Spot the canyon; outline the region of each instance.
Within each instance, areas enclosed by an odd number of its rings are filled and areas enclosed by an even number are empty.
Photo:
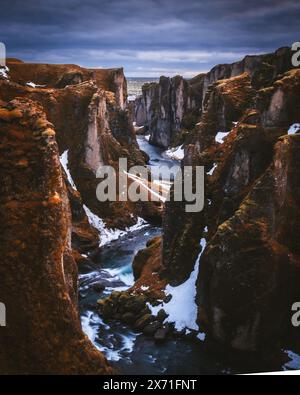
[[[291,65],[292,53],[289,48],[281,48],[272,54],[251,56],[230,65],[220,65],[191,79],[161,77],[159,82],[144,85],[141,94],[130,107],[127,101],[127,83],[122,69],[87,69],[73,65],[30,64],[16,59],[8,59],[6,72],[0,75],[0,196],[1,230],[0,299],[7,307],[7,327],[0,328],[0,373],[114,374],[116,369],[93,344],[96,339],[83,333],[78,304],[87,299],[85,280],[89,285],[99,256],[97,276],[103,274],[103,253],[113,256],[117,245],[110,241],[123,235],[133,242],[136,229],[144,229],[143,241],[129,264],[134,280],[130,284],[120,283],[109,293],[84,306],[93,312],[90,319],[101,320],[101,329],[119,322],[160,344],[168,339],[189,339],[193,342],[212,344],[232,352],[262,355],[267,360],[275,350],[290,349],[299,353],[300,347],[295,328],[291,326],[291,306],[299,299],[300,253],[297,237],[300,230],[299,162],[300,138],[300,71]],[[147,166],[152,157],[142,149],[146,145],[159,147],[163,159],[166,149],[181,147],[185,154],[180,165],[205,168],[205,208],[197,213],[186,212],[187,201],[175,201],[173,186],[170,200],[163,205],[159,202],[124,202],[120,196],[113,202],[98,202],[96,194],[98,169],[108,165],[114,168],[118,177],[119,158],[126,158],[129,166]],[[150,143],[142,136],[136,136],[133,121],[137,127],[143,126]],[[105,289],[114,278],[100,278]],[[143,228],[152,225],[159,228]]]

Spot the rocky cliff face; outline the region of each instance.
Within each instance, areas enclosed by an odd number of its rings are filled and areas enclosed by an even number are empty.
[[[8,328],[3,328],[0,339],[0,371],[6,373],[111,374],[112,370],[103,356],[92,345],[82,333],[77,306],[77,268],[84,260],[83,254],[99,248],[99,233],[90,217],[97,215],[109,227],[123,228],[136,223],[138,215],[151,219],[160,217],[159,209],[152,203],[139,204],[121,203],[99,203],[96,196],[98,166],[111,165],[117,168],[119,157],[128,158],[128,166],[145,165],[145,159],[138,147],[128,113],[124,106],[126,95],[126,81],[122,70],[89,70],[70,65],[35,65],[13,60],[8,62],[8,73],[2,73],[0,79],[0,116],[1,184],[0,211],[3,216],[0,271],[1,277],[0,300],[6,304]]]
[[[180,133],[185,121],[189,122],[188,116],[193,117],[193,110],[197,112],[197,107],[199,108],[201,103],[200,101],[199,92],[192,89],[192,83],[189,83],[178,75],[177,77],[171,78],[161,77],[159,83],[144,84],[142,96],[136,100],[135,119],[138,126],[145,126],[145,130],[150,133],[150,143],[167,148],[178,139],[180,139]]]
[[[260,84],[256,85],[249,73],[214,83],[207,91],[201,120],[186,146],[184,163],[190,165],[203,165],[206,169],[206,203],[204,211],[194,216],[185,213],[183,204],[171,202],[166,207],[164,247],[164,275],[171,284],[181,283],[189,277],[200,251],[199,243],[204,237],[207,244],[201,256],[200,269],[197,285],[198,321],[200,327],[217,340],[225,345],[238,350],[255,351],[274,345],[291,335],[290,314],[292,304],[299,299],[300,257],[295,237],[298,233],[299,200],[298,195],[299,175],[298,166],[300,134],[287,135],[290,126],[299,122],[300,70],[292,70],[282,75],[280,65],[277,77],[272,77],[274,81],[260,79]],[[220,131],[228,132],[220,137]]]
[[[0,300],[5,303],[7,311],[7,327],[0,328],[0,373],[17,374],[107,374],[112,372],[105,359],[92,345],[82,332],[77,307],[77,270],[71,248],[71,214],[67,192],[59,159],[59,153],[55,138],[56,134],[52,124],[48,120],[42,107],[32,100],[19,98],[7,103],[1,101],[0,112],[0,175],[1,179],[0,198],[1,228]]]
[[[22,62],[22,61],[14,59],[7,59],[7,65],[9,69],[9,75],[10,79],[20,85],[26,86],[28,84],[38,85],[37,87],[60,89],[62,89],[70,85],[75,85],[92,80],[96,82],[96,85],[106,91],[115,92],[117,105],[123,109],[126,100],[127,92],[127,83],[122,69],[88,69],[75,65],[60,65],[36,63],[36,64]]]
[[[176,77],[172,79],[162,77],[158,83],[149,84],[144,86],[142,96],[136,100],[135,111],[135,119],[138,126],[145,126],[150,134],[150,142],[153,144],[163,146],[164,148],[181,143],[184,139],[186,132],[191,132],[195,127],[205,107],[205,101],[212,85],[216,82],[221,80],[228,79],[247,73],[251,80],[251,85],[256,89],[272,85],[278,75],[287,72],[291,67],[291,50],[288,48],[281,48],[273,54],[250,56],[245,57],[242,61],[231,64],[218,65],[206,74],[202,74],[189,81],[185,80],[181,77]]]
[[[8,62],[9,77],[0,80],[1,90],[1,98],[8,101],[17,96],[27,97],[42,104],[49,120],[56,128],[60,155],[67,151],[69,171],[84,202],[92,211],[106,222],[107,226],[122,228],[135,224],[138,216],[143,216],[149,220],[158,220],[160,215],[155,206],[151,204],[138,205],[123,203],[99,203],[96,197],[96,189],[99,182],[96,176],[97,170],[100,165],[112,165],[117,169],[119,157],[128,158],[128,166],[145,165],[145,159],[138,147],[127,109],[123,109],[126,91],[126,81],[122,70],[89,70],[66,65],[35,65],[23,63]],[[35,79],[35,83],[47,83],[46,87],[28,87],[24,82],[30,79]],[[76,70],[82,72],[82,78],[70,81],[69,76]],[[69,85],[58,84],[59,81],[68,79]]]

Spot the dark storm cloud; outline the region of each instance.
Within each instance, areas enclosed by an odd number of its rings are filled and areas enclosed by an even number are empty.
[[[76,63],[88,66],[124,66],[129,75],[153,75],[181,73],[187,75],[208,69],[217,63],[231,62],[240,58],[245,54],[272,51],[276,48],[299,40],[300,1],[258,0],[185,0],[180,2],[171,0],[36,0],[1,0],[0,7],[1,41],[6,43],[9,55],[33,61],[61,62]]]

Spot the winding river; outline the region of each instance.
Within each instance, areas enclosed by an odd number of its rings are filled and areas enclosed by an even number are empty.
[[[93,264],[85,270],[85,273],[80,275],[79,284],[79,304],[83,329],[93,343],[122,374],[134,375],[143,374],[154,374],[158,375],[169,374],[224,374],[237,373],[241,371],[258,371],[257,359],[251,361],[245,357],[241,366],[241,359],[233,356],[228,357],[228,353],[217,350],[209,352],[206,345],[199,341],[191,340],[187,338],[171,338],[162,344],[157,344],[154,340],[132,330],[119,322],[113,321],[104,322],[97,312],[97,300],[108,296],[111,292],[124,290],[133,285],[132,262],[135,255],[139,250],[145,248],[147,241],[162,233],[161,228],[148,225],[144,225],[139,228],[102,247],[100,251],[92,257]],[[162,150],[149,144],[145,137],[139,136],[138,141],[141,149],[150,156],[149,166],[166,165],[172,167],[176,162],[165,157]],[[293,368],[299,366],[299,357],[287,351],[283,353],[286,358],[281,362],[277,362],[277,370],[284,368]],[[276,369],[276,365],[261,366],[261,370]],[[99,292],[99,285],[106,288],[103,293]],[[284,365],[290,359],[291,361]]]

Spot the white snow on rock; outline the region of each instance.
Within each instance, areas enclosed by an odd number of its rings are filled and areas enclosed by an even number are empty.
[[[213,167],[208,173],[207,171],[207,175],[208,175],[212,176],[214,172],[217,167],[217,166],[216,162],[213,166]]]
[[[124,229],[126,230],[115,229],[111,229],[107,228],[103,220],[96,215],[84,204],[84,209],[88,218],[90,224],[98,230],[100,235],[100,247],[106,245],[112,241],[114,241],[127,234],[141,229],[148,226],[147,222],[141,218],[139,218],[136,224],[131,227]]]
[[[197,337],[200,341],[204,342],[206,338],[206,334],[204,333],[199,333]]]
[[[47,85],[39,85],[32,82],[27,82],[26,85],[33,88],[45,87]]]
[[[68,180],[72,187],[76,190],[77,190],[77,188],[74,182],[69,169],[68,166],[68,150],[66,150],[60,157],[60,161],[67,175]]]
[[[164,155],[165,154],[168,158],[175,160],[183,160],[184,158],[184,151],[183,146],[179,146],[179,147],[168,149],[170,150],[165,151]]]
[[[202,237],[200,243],[202,250],[197,259],[195,267],[188,280],[184,283],[176,287],[168,285],[165,292],[173,297],[169,303],[163,303],[162,305],[154,307],[148,303],[148,306],[152,312],[153,315],[157,315],[158,311],[163,308],[168,315],[168,317],[165,322],[174,323],[176,330],[181,331],[187,328],[191,330],[200,330],[195,320],[197,320],[198,308],[195,301],[197,292],[196,287],[196,283],[198,276],[201,258],[206,246],[206,239]]]
[[[136,99],[136,95],[130,95],[127,97],[127,101],[130,102],[137,100]]]
[[[150,141],[150,137],[152,136],[148,135],[144,136],[144,138],[149,142]]]
[[[0,67],[0,76],[2,76],[2,77],[7,79],[9,78],[7,73],[9,72],[9,68],[6,66],[2,67]]]
[[[147,222],[141,218],[139,218],[136,224],[124,230],[116,229],[111,229],[107,228],[103,220],[96,215],[85,205],[83,207],[85,211],[88,218],[90,224],[99,231],[100,237],[100,247],[120,238],[120,237],[124,236],[128,233],[134,232],[148,226]],[[74,182],[68,167],[68,149],[60,156],[60,161],[67,175],[68,180],[72,187],[76,190],[78,190]]]
[[[285,353],[290,359],[291,360],[284,365],[284,370],[294,370],[299,369],[300,360],[300,356],[292,351],[288,350],[284,350]]]
[[[231,133],[229,132],[218,132],[215,138],[215,141],[218,143],[222,144],[224,143],[224,139]]]
[[[168,198],[164,196],[151,189],[146,183],[144,179],[135,175],[129,173],[124,170],[123,172],[131,179],[135,181],[135,182],[139,184],[145,189],[150,192],[153,196],[157,197],[161,202],[165,203],[167,199]],[[160,184],[162,188],[166,188],[165,184],[159,183]],[[169,193],[170,189],[170,187],[168,187],[167,191],[167,195]]]
[[[291,126],[288,131],[288,135],[293,135],[297,133],[299,130],[300,132],[300,124],[299,123],[295,124],[291,125]]]

